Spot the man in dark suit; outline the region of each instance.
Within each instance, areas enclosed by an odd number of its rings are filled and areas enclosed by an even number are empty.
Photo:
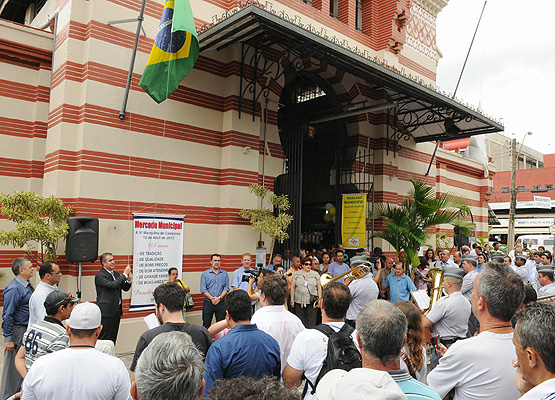
[[[100,256],[100,261],[103,268],[95,275],[95,284],[97,295],[97,304],[101,311],[103,329],[100,334],[99,339],[111,340],[115,344],[119,328],[122,311],[122,299],[121,290],[128,291],[131,287],[132,274],[130,265],[125,268],[122,275],[115,271],[115,261],[114,256],[110,253],[105,253]]]

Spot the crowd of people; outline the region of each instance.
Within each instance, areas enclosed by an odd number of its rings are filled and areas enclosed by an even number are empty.
[[[4,290],[3,334],[6,340],[1,400],[13,397],[27,399],[143,399],[286,399],[325,400],[369,397],[381,399],[555,399],[555,305],[548,296],[554,293],[552,257],[545,249],[529,250],[530,258],[518,243],[513,252],[503,255],[496,243],[489,249],[463,247],[457,252],[425,250],[418,265],[411,267],[402,252],[396,262],[377,247],[370,253],[360,249],[349,258],[341,245],[331,251],[305,250],[290,259],[286,269],[281,256],[275,255],[268,266],[253,268],[251,254],[242,254],[241,265],[231,276],[220,267],[221,255],[212,254],[209,268],[201,274],[202,326],[186,322],[188,285],[181,281],[175,268],[168,270],[168,279],[154,290],[155,314],[160,326],[145,331],[138,340],[130,370],[113,353],[122,311],[120,294],[131,287],[132,274],[129,265],[119,275],[113,255],[107,252],[100,257],[102,267],[95,279],[98,301],[80,303],[69,293],[57,288],[61,272],[55,263],[45,263],[38,268],[41,280],[35,291],[30,283],[34,267],[27,258],[18,258],[11,264],[15,278]],[[419,309],[411,294],[420,290],[432,294],[439,289],[429,275],[430,269],[440,270],[442,292],[429,310]]]

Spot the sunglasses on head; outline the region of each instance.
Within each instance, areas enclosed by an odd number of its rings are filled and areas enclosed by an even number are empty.
[[[62,305],[66,302],[71,302],[72,298],[72,294],[70,292],[68,296],[68,297],[62,300],[57,302],[55,305],[55,307],[58,307]]]

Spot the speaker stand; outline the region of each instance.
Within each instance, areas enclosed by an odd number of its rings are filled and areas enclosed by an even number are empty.
[[[78,272],[77,291],[77,296],[81,301],[81,287],[82,269],[82,264],[83,263],[79,262]]]

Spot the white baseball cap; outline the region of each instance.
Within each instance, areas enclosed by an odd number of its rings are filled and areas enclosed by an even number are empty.
[[[96,304],[89,302],[85,302],[79,304],[74,307],[71,313],[69,323],[69,327],[75,329],[79,329],[83,330],[94,329],[98,328],[101,324],[101,313],[100,309]]]
[[[391,400],[406,400],[407,398],[402,390],[388,373],[384,371],[379,371],[367,368],[356,368],[348,372],[344,370],[338,369],[332,370],[322,377],[316,389],[316,394],[319,400],[357,400],[362,399]]]

